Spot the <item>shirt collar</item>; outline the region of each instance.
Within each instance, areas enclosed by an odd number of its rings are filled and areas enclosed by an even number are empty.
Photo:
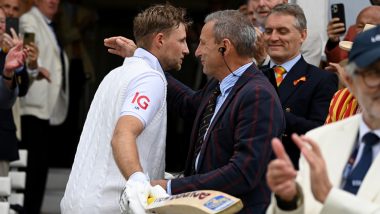
[[[228,90],[231,89],[235,84],[239,78],[244,72],[248,67],[252,65],[252,62],[250,62],[240,67],[234,71],[233,70],[233,74],[232,73],[225,77],[220,83],[220,87],[221,93],[223,96],[230,91]],[[233,75],[234,73],[236,75]]]
[[[379,137],[380,137],[380,129],[372,130],[370,129],[364,121],[363,118],[363,116],[361,116],[359,128],[359,136],[360,142],[364,142],[362,140],[363,136],[369,132],[373,132],[375,134]]]
[[[152,54],[146,50],[142,48],[138,48],[134,53],[133,57],[141,58],[147,62],[152,68],[161,72],[164,73],[164,72],[157,58]]]
[[[280,65],[281,66],[288,72],[292,69],[292,68],[301,58],[301,54],[298,54],[297,56],[290,60]],[[272,61],[270,61],[270,68],[273,68],[271,67],[278,65],[276,64]]]

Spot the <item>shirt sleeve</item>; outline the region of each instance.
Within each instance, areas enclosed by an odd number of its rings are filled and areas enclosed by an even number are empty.
[[[120,116],[131,115],[136,117],[142,122],[145,127],[150,123],[165,101],[165,83],[163,77],[156,73],[150,72],[146,72],[132,80],[130,86],[126,88],[127,92],[126,91],[127,96],[124,102]]]
[[[5,81],[0,75],[0,109],[10,109],[13,105],[16,99],[18,93],[18,89],[17,87],[14,89],[9,89],[6,85]]]

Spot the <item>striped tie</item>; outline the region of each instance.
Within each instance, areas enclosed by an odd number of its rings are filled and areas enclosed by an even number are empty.
[[[366,174],[372,163],[373,158],[372,149],[373,146],[379,143],[380,139],[377,135],[372,132],[368,132],[370,133],[365,134],[362,139],[365,144],[362,155],[359,161],[349,176],[347,177],[346,182],[343,188],[345,190],[352,193],[352,194],[356,194],[360,187],[362,182],[363,181]]]
[[[284,68],[281,66],[275,66],[273,69],[275,73],[276,80],[277,86],[279,86],[283,80],[283,76],[286,72],[285,68]]]
[[[213,117],[215,110],[217,97],[219,96],[221,92],[220,90],[219,83],[214,90],[213,90],[206,107],[202,115],[198,129],[197,143],[196,144],[195,151],[193,155],[193,166],[192,164],[193,170],[193,174],[195,171],[195,162],[198,155],[201,149],[204,139],[204,137],[210,124],[211,118]]]

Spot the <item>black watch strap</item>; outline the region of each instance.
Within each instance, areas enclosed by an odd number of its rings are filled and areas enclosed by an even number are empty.
[[[13,76],[11,77],[9,77],[5,76],[2,72],[1,76],[6,80],[13,80]]]
[[[275,196],[277,203],[278,207],[282,210],[289,211],[297,209],[298,205],[299,196],[298,194],[290,201],[285,201],[278,196],[276,194]]]

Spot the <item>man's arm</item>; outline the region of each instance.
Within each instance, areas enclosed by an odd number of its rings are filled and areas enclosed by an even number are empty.
[[[267,213],[305,213],[304,200],[302,191],[311,191],[315,199],[321,203],[324,204],[328,196],[332,189],[332,185],[329,179],[325,162],[321,151],[318,145],[311,138],[294,134],[293,133],[292,140],[300,150],[310,168],[310,174],[306,174],[302,171],[298,172],[298,180],[302,180],[299,176],[306,176],[302,179],[310,179],[311,186],[311,190],[302,190],[303,186],[296,185],[295,177],[297,173],[293,165],[280,140],[278,139],[273,139],[272,144],[273,150],[277,158],[269,163],[266,179],[269,186],[275,196],[272,201]]]
[[[17,88],[13,89],[9,88],[9,84],[12,84],[6,82],[12,82],[12,80],[7,80],[2,78],[4,77],[0,76],[0,108],[3,109],[10,109],[13,105],[16,99],[17,95]],[[13,80],[13,77],[12,78]]]
[[[137,47],[133,40],[120,36],[114,36],[116,37],[112,37],[104,39],[104,46],[108,48],[108,52],[112,54],[114,54],[124,58],[127,57],[131,57],[134,53],[134,52],[137,48]]]
[[[192,122],[196,116],[196,114],[200,104],[205,91],[206,91],[212,81],[209,81],[203,90],[195,91],[178,80],[173,77],[172,75],[165,71],[166,78],[168,83],[167,98],[169,112],[170,111],[178,112],[180,116],[184,119]]]
[[[143,170],[140,163],[139,158],[136,141],[137,137],[140,135],[144,128],[142,122],[137,118],[133,116],[127,115],[119,118],[113,135],[112,142],[112,148],[115,161],[124,177],[127,179],[135,172],[142,172]]]
[[[340,189],[336,188],[332,188],[328,195],[322,208],[324,213],[343,213],[347,214],[368,213],[380,213],[380,204],[357,196]]]
[[[338,63],[342,60],[348,58],[348,52],[340,48],[339,49],[340,35],[341,37],[343,30],[344,32],[344,23],[340,22],[339,23],[339,18],[333,18],[329,23],[327,27],[327,29],[328,41],[326,42],[325,51],[326,57],[328,62],[333,62]],[[353,26],[350,26],[343,40],[344,41],[352,41],[352,37],[356,35],[355,25],[351,25]]]

